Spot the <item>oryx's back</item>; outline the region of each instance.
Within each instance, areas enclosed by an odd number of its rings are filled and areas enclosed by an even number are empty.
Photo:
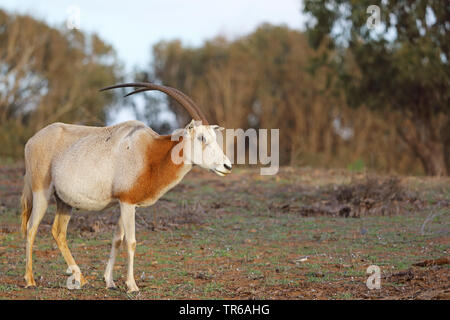
[[[59,123],[55,123],[44,128],[29,140],[26,147],[25,156],[27,167],[40,167],[40,170],[30,170],[46,177],[32,177],[32,181],[42,184],[38,189],[47,189],[53,187],[57,195],[66,203],[74,207],[89,210],[101,210],[112,201],[112,196],[115,190],[128,187],[136,177],[143,164],[141,157],[145,142],[157,134],[140,122],[136,121],[129,121],[115,126],[105,127],[91,127]]]

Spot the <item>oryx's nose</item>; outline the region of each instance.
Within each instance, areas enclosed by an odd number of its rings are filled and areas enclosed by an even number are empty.
[[[231,171],[232,167],[231,165],[224,164],[224,166],[227,170]]]

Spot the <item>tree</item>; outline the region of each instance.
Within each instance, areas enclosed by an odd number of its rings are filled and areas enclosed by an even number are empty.
[[[304,4],[304,12],[310,16],[307,31],[311,45],[316,48],[325,43],[328,49],[322,58],[336,75],[334,88],[345,93],[349,105],[356,107],[365,106],[380,112],[395,112],[399,120],[392,123],[403,140],[420,160],[427,174],[432,175],[450,175],[450,124],[449,120],[450,102],[450,23],[450,3],[444,0],[382,1],[378,3],[381,15],[380,24],[374,29],[368,28],[367,21],[369,17],[366,9],[375,1],[328,0],[320,2],[313,0],[306,0]]]
[[[210,122],[229,128],[280,129],[280,163],[286,165],[309,165],[323,167],[345,167],[358,161],[378,170],[406,173],[420,173],[420,164],[399,141],[398,133],[389,127],[385,120],[394,118],[392,113],[378,115],[364,107],[354,110],[348,107],[343,97],[332,95],[326,90],[331,68],[320,68],[323,54],[331,52],[324,45],[317,51],[310,47],[305,33],[282,26],[263,24],[250,34],[232,40],[219,37],[209,40],[199,47],[186,47],[179,40],[158,43],[153,48],[153,62],[148,69],[135,74],[139,81],[152,81],[176,87],[192,96],[206,114]],[[187,123],[189,116],[179,109],[175,101],[168,99],[168,106],[176,114],[179,127]],[[147,107],[151,114],[159,109],[154,100],[147,99]],[[157,94],[148,94],[153,99]]]
[[[114,50],[94,34],[89,36],[79,31],[53,28],[42,22],[25,15],[11,15],[0,9],[0,123],[1,127],[0,142],[2,148],[0,155],[15,157],[22,155],[23,145],[32,134],[47,124],[58,121],[96,125],[105,124],[107,108],[111,105],[113,93],[99,94],[98,89],[116,82],[118,78],[118,69]]]

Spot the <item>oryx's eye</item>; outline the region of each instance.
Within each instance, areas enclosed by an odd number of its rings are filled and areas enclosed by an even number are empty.
[[[206,141],[205,137],[203,135],[199,135],[198,138],[198,140],[202,142],[203,143],[207,142]]]

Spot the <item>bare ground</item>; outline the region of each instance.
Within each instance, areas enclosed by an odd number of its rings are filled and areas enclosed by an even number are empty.
[[[24,241],[19,232],[19,200],[22,186],[23,164],[0,166],[0,299],[203,299],[208,298],[231,299],[450,299],[450,267],[449,260],[450,228],[450,179],[442,178],[382,176],[337,170],[325,170],[282,168],[277,176],[260,176],[258,170],[238,169],[230,176],[223,178],[195,169],[177,186],[152,207],[139,209],[137,215],[137,249],[135,263],[136,282],[141,289],[140,294],[128,295],[125,289],[126,253],[122,251],[115,268],[115,279],[121,290],[105,290],[102,277],[108,256],[113,229],[118,217],[118,207],[98,213],[75,211],[69,225],[68,242],[76,260],[90,283],[81,290],[67,290],[66,265],[50,233],[56,205],[52,203],[40,227],[34,249],[34,270],[38,288],[24,289]],[[381,268],[381,289],[368,290],[366,269],[372,264]]]

